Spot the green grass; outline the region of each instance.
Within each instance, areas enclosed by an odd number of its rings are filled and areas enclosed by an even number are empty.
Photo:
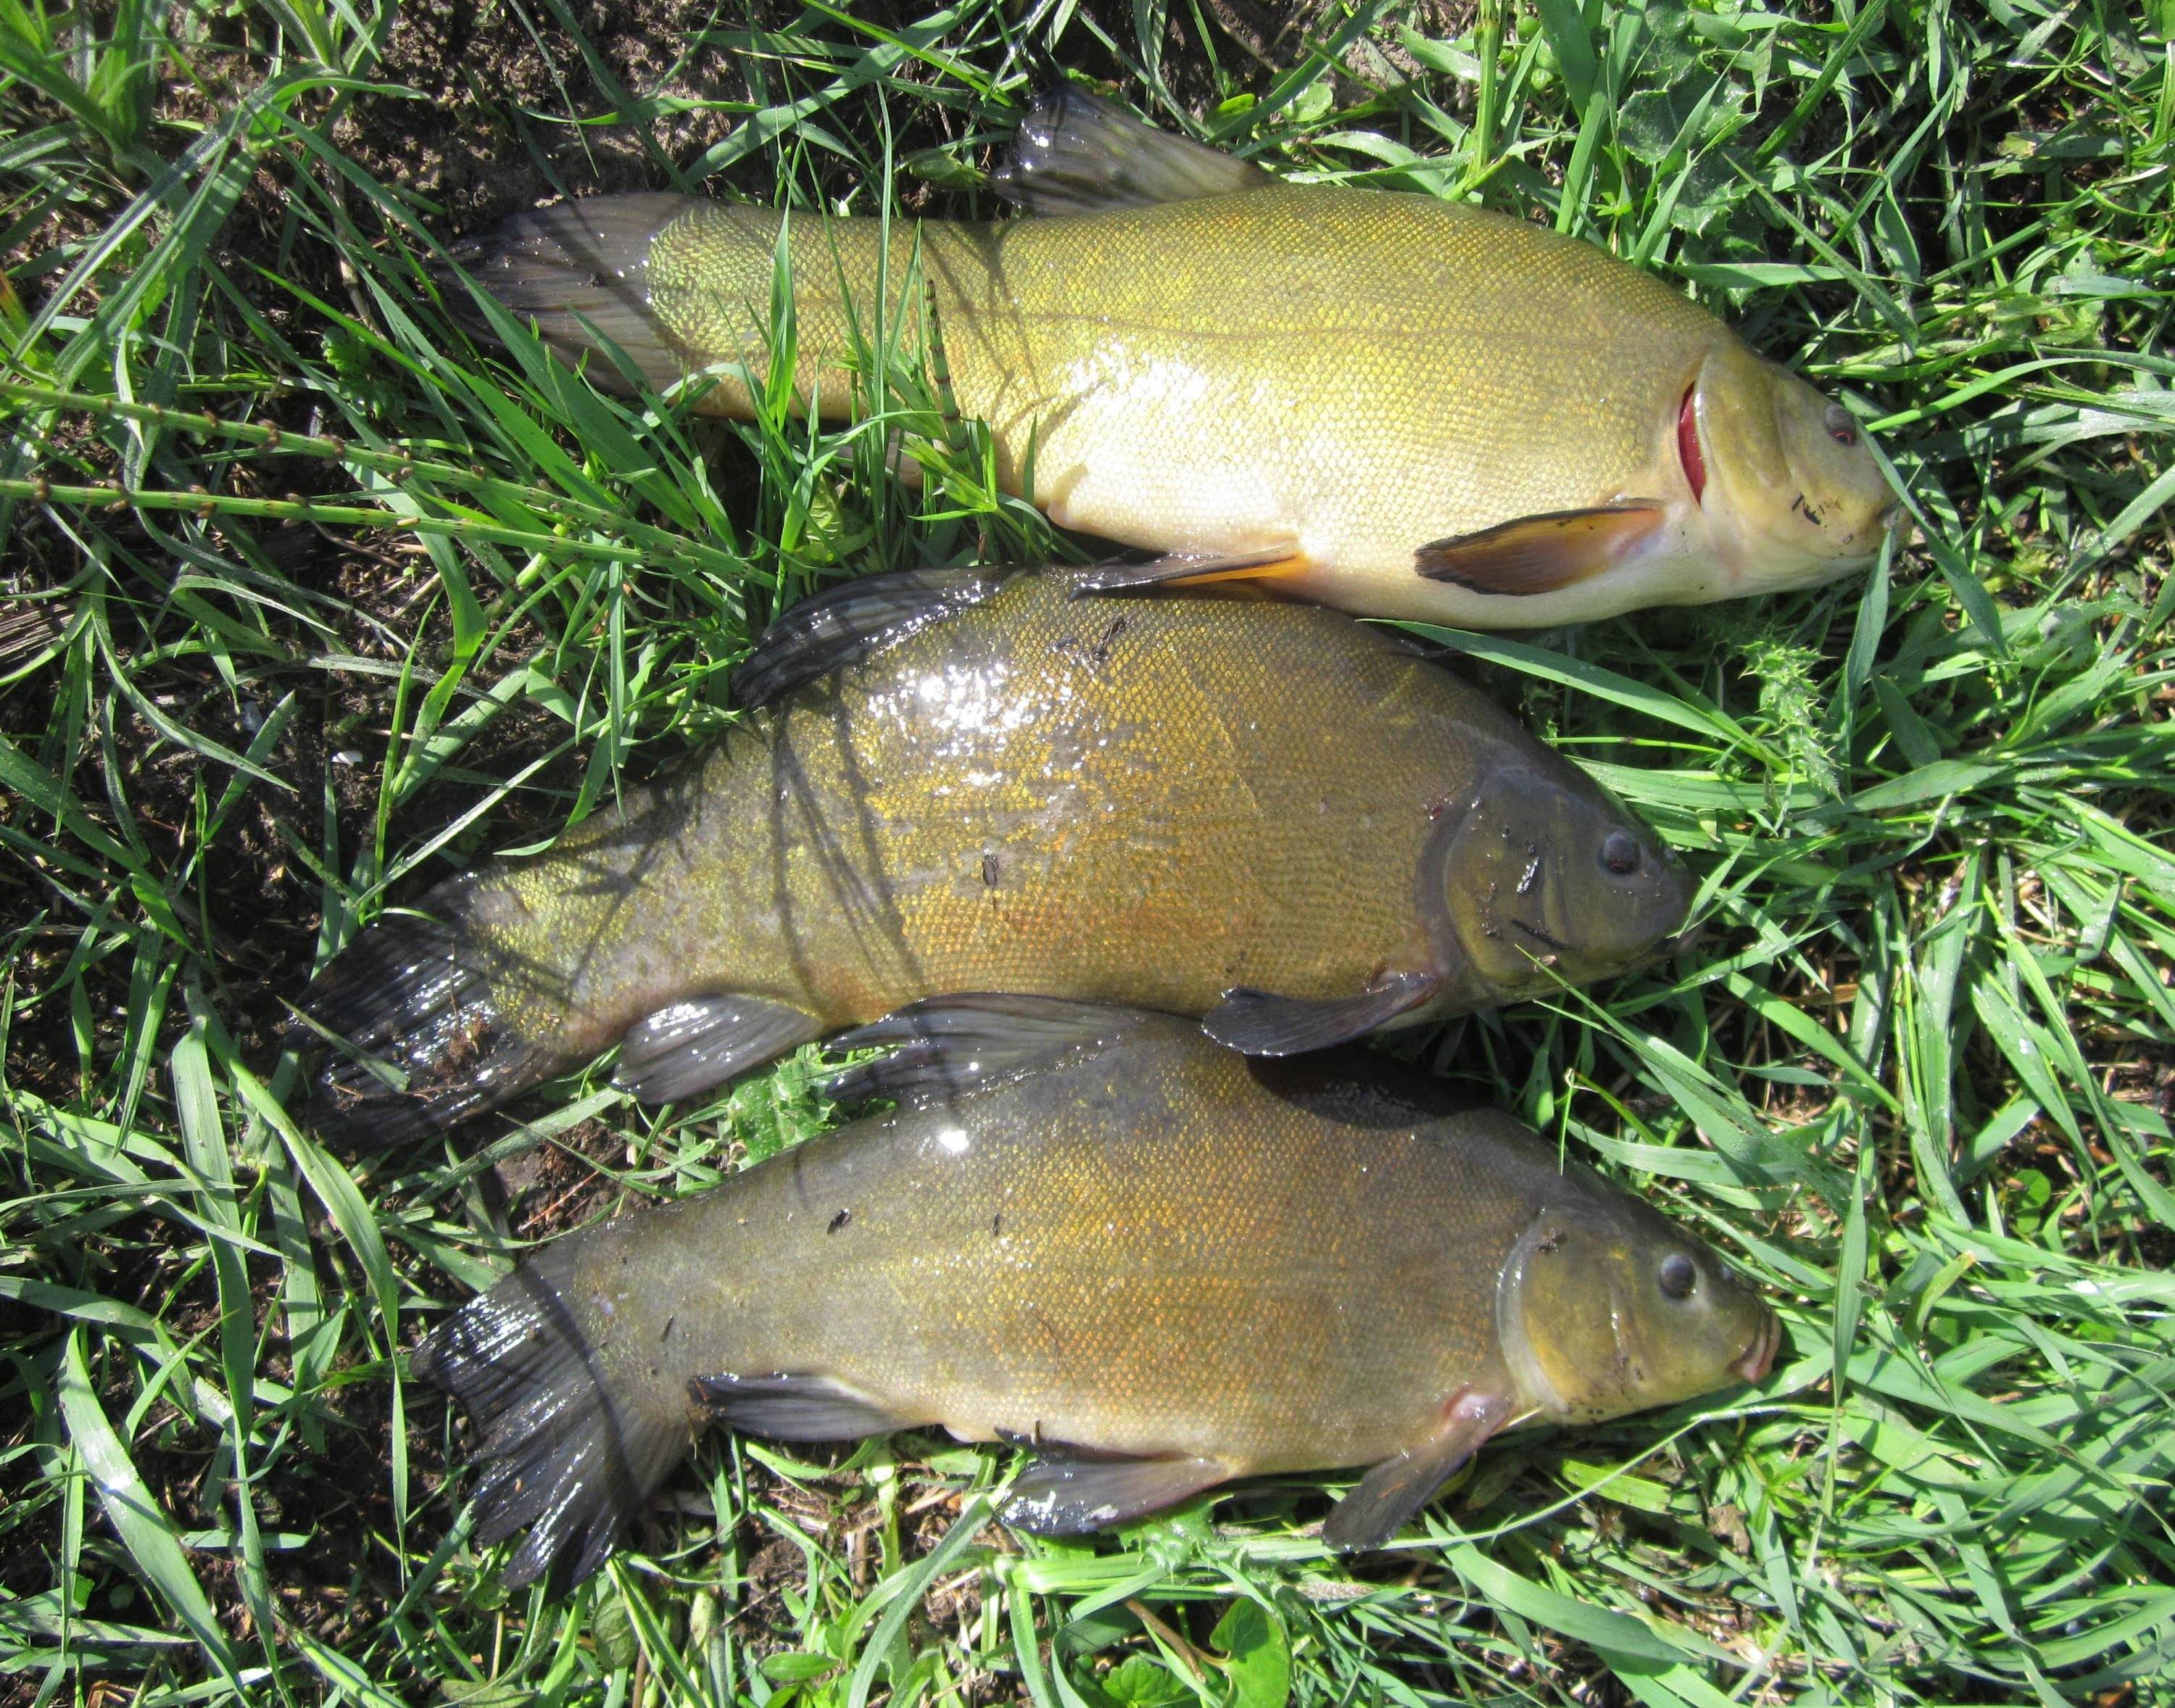
[[[2166,27],[2104,0],[1581,9],[1570,3],[1314,14],[1278,38],[1256,7],[960,3],[930,15],[659,8],[617,35],[556,0],[488,11],[473,43],[410,30],[372,3],[0,7],[2,547],[0,950],[8,1168],[0,1248],[0,1700],[668,1703],[1276,1704],[2175,1701],[2175,858],[2170,857],[2175,71]],[[426,276],[451,216],[399,164],[489,147],[523,187],[693,184],[796,203],[963,214],[1003,109],[1042,54],[1284,171],[1478,198],[1587,236],[1681,281],[1873,420],[1924,529],[1874,577],[1800,597],[1460,646],[1476,672],[1652,819],[1698,871],[1713,928],[1700,957],[1617,989],[1461,1023],[1429,1057],[1702,1228],[1773,1290],[1789,1332],[1776,1374],[1720,1404],[1502,1443],[1425,1516],[1423,1537],[1355,1565],[1324,1554],[1316,1486],[1294,1480],[1085,1546],[1017,1539],[982,1522],[1006,1457],[907,1436],[811,1467],[757,1441],[711,1440],[632,1552],[571,1597],[507,1592],[456,1522],[460,1433],[397,1353],[527,1239],[643,1197],[696,1190],[831,1120],[804,1057],[664,1120],[588,1079],[440,1147],[358,1163],[313,1142],[279,1026],[314,964],[453,859],[536,843],[730,719],[723,676],[775,605],[840,573],[1067,550],[982,474],[974,438],[911,373],[887,373],[882,429],[729,428],[604,399],[529,350],[483,354],[452,325]],[[933,475],[918,493],[883,475],[891,425]]]

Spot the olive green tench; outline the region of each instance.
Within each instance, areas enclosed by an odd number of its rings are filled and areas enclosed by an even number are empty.
[[[753,713],[679,776],[592,816],[540,857],[476,867],[364,931],[305,995],[305,1011],[339,1043],[322,1081],[328,1125],[385,1143],[442,1126],[621,1043],[618,1080],[643,1098],[681,1098],[788,1049],[927,996],[984,989],[1131,1004],[1206,1018],[1215,1038],[1251,1054],[1321,1049],[1387,1025],[1502,1003],[1634,968],[1666,952],[1689,908],[1684,875],[1654,836],[1489,701],[1392,634],[1326,610],[1246,594],[1077,595],[1083,571],[966,570],[866,577],[800,605],[773,626],[735,683]]]
[[[1035,1449],[1002,1514],[1014,1526],[1063,1534],[1124,1522],[1235,1478],[1371,1465],[1327,1518],[1326,1537],[1344,1548],[1380,1546],[1488,1437],[1525,1422],[1604,1419],[1763,1377],[1780,1339],[1777,1321],[1746,1282],[1702,1243],[1498,1112],[1450,1112],[1442,1087],[1360,1050],[1266,1063],[1219,1049],[1180,1020],[1135,1011],[992,996],[923,1005],[846,1041],[903,1044],[840,1089],[899,1097],[900,1113],[845,1126],[749,1168],[713,1191],[562,1237],[443,1324],[414,1355],[413,1369],[464,1402],[480,1434],[476,1537],[487,1545],[529,1526],[507,1581],[526,1582],[562,1558],[576,1578],[594,1570],[708,1419],[784,1440],[829,1440],[936,1425],[965,1440],[1006,1440]]]
[[[697,409],[744,416],[769,375],[773,275],[784,239],[795,320],[796,402],[832,418],[854,414],[869,393],[871,347],[926,351],[959,409],[990,426],[998,480],[1068,526],[1166,555],[1153,564],[1110,567],[1104,583],[1250,576],[1363,615],[1496,628],[1538,626],[1817,584],[1872,563],[1896,514],[1882,468],[1849,412],[1748,346],[1711,312],[1595,245],[1504,214],[1429,196],[1290,182],[1070,92],[1034,106],[995,182],[1034,216],[994,225],[831,217],[654,193],[588,198],[518,216],[457,251],[483,290],[605,384],[627,386],[612,345],[644,384],[659,390],[699,375]]]

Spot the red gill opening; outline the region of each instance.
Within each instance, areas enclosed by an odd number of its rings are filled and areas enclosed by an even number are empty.
[[[1696,502],[1702,500],[1707,476],[1699,438],[1695,406],[1695,385],[1688,388],[1681,401],[1677,426],[1677,436],[1681,464]]]

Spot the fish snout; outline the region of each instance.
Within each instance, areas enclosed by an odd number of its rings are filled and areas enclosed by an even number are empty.
[[[1728,1367],[1749,1385],[1760,1381],[1768,1373],[1779,1347],[1782,1332],[1779,1320],[1771,1311],[1764,1315],[1760,1327],[1746,1352]]]

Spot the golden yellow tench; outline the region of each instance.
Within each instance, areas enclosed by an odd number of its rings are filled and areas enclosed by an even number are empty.
[[[1474,206],[1419,195],[1281,182],[1258,167],[1153,129],[1093,98],[1062,92],[1032,109],[998,183],[1034,215],[994,225],[829,217],[661,194],[594,198],[515,217],[461,252],[482,288],[606,383],[625,383],[597,339],[613,344],[654,388],[707,374],[697,408],[744,416],[767,370],[774,263],[784,231],[797,332],[799,401],[834,418],[857,408],[880,315],[939,352],[958,408],[990,424],[1000,480],[1066,525],[1166,555],[1153,565],[1111,566],[1103,583],[1247,575],[1361,615],[1494,628],[1536,626],[1816,584],[1871,563],[1895,514],[1881,467],[1850,415],[1670,287],[1592,244]]]

